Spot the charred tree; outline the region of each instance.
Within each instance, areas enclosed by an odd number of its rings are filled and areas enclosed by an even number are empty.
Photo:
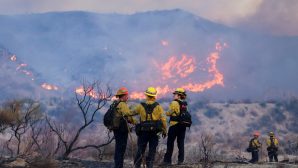
[[[6,144],[7,148],[10,152],[12,157],[15,153],[16,156],[21,156],[19,155],[25,154],[26,150],[21,151],[21,145],[23,141],[22,137],[28,133],[30,126],[33,126],[36,121],[42,118],[42,114],[40,110],[40,104],[30,99],[24,99],[22,100],[16,100],[10,101],[5,103],[3,108],[2,108],[1,112],[10,118],[10,122],[7,123],[8,134],[10,134],[10,137]],[[13,139],[16,143],[17,144],[12,144],[16,147],[11,147]]]
[[[112,96],[111,89],[107,86],[105,90],[99,82],[94,82],[90,84],[83,82],[83,85],[81,89],[75,93],[77,107],[80,109],[82,124],[78,128],[78,129],[68,133],[72,137],[69,139],[66,138],[65,135],[66,130],[62,127],[58,125],[53,121],[51,121],[47,116],[46,120],[50,128],[57,136],[59,140],[57,146],[56,151],[58,151],[62,146],[63,150],[62,159],[67,159],[72,152],[88,148],[94,148],[98,150],[102,147],[111,143],[114,138],[108,133],[106,142],[102,144],[89,144],[81,146],[77,144],[80,138],[81,133],[85,131],[87,127],[94,123],[96,114],[105,106]]]

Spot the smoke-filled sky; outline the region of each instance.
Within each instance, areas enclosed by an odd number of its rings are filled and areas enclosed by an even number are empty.
[[[138,0],[0,0],[0,14],[20,14],[37,13],[55,11],[68,11],[77,10],[104,13],[118,13],[131,14],[136,12],[140,12],[152,10],[158,10],[179,8],[188,11],[205,18],[231,26],[242,27],[240,28],[282,35],[298,35],[298,0],[207,0]]]

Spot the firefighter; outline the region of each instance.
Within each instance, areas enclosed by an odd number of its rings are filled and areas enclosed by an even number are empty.
[[[269,160],[271,163],[273,160],[273,158],[275,162],[278,162],[278,153],[277,155],[278,149],[278,145],[279,143],[273,132],[269,132],[268,137],[269,135],[269,137],[266,142],[267,144],[267,148]]]
[[[261,144],[258,139],[258,138],[260,135],[261,134],[257,131],[256,130],[253,134],[254,137],[250,140],[249,147],[251,148],[252,158],[249,162],[251,163],[255,163],[258,162],[259,158],[259,149],[261,148]]]
[[[157,90],[153,87],[149,87],[144,93],[146,96],[146,101],[142,103],[137,105],[134,110],[140,117],[140,123],[136,125],[136,131],[138,138],[137,144],[138,148],[137,153],[134,160],[135,167],[138,168],[140,167],[146,148],[146,147],[149,142],[149,150],[148,154],[146,158],[146,162],[147,168],[152,168],[155,157],[156,149],[158,145],[158,133],[161,132],[164,139],[167,135],[166,116],[165,118],[162,106],[157,103],[156,100]]]
[[[124,87],[121,87],[117,92],[115,96],[116,96],[117,100],[116,101],[118,104],[116,108],[116,113],[114,119],[115,122],[118,128],[113,130],[114,135],[115,139],[115,151],[114,158],[115,168],[122,168],[123,166],[125,150],[126,150],[128,135],[129,127],[127,121],[131,123],[133,123],[133,121],[132,117],[126,117],[131,115],[131,112],[127,104],[128,98],[128,89]]]
[[[185,102],[186,97],[186,93],[184,89],[182,88],[177,88],[175,92],[173,92],[174,99],[171,103],[169,107],[169,111],[165,114],[170,117],[170,125],[168,133],[167,146],[167,150],[164,156],[164,165],[170,165],[172,160],[172,154],[173,152],[175,139],[177,138],[177,146],[179,151],[178,154],[178,164],[182,164],[184,160],[184,143],[186,128],[183,124],[179,123],[179,117],[178,119],[181,110],[186,110],[187,104],[186,100]]]

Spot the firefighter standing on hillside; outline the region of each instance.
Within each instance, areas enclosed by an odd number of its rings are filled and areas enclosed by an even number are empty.
[[[269,137],[266,142],[267,144],[267,148],[269,160],[271,162],[272,162],[274,158],[275,162],[278,162],[277,152],[278,150],[278,145],[279,143],[276,137],[275,137],[273,132],[269,132]]]
[[[146,158],[146,162],[147,168],[152,168],[156,151],[156,149],[158,145],[158,135],[159,129],[161,131],[164,138],[166,137],[167,133],[166,118],[163,113],[164,113],[162,106],[160,105],[156,102],[156,98],[157,92],[155,88],[151,87],[150,87],[144,92],[146,96],[146,102],[139,104],[135,107],[134,112],[140,115],[140,122],[136,127],[136,132],[138,136],[138,143],[137,141],[138,148],[137,153],[134,160],[135,167],[138,168],[141,166],[142,159],[146,149],[147,144],[149,143],[149,150],[148,154]],[[158,127],[153,126],[155,125]],[[154,130],[152,131],[149,130]]]
[[[115,139],[115,149],[114,158],[115,168],[122,168],[123,166],[124,156],[127,144],[128,134],[128,132],[130,128],[128,126],[127,121],[131,123],[133,122],[133,121],[132,117],[124,117],[126,116],[130,116],[131,112],[127,104],[128,96],[128,89],[124,87],[121,87],[117,92],[115,96],[116,96],[117,100],[113,102],[118,104],[116,108],[117,109],[114,118],[115,127],[118,129],[113,129],[113,131]]]
[[[179,115],[182,109],[183,110],[187,110],[187,102],[185,101],[186,97],[186,93],[184,89],[182,88],[177,88],[175,92],[173,93],[174,97],[174,99],[171,103],[169,107],[169,111],[165,114],[170,117],[170,125],[168,133],[167,145],[167,149],[166,153],[164,157],[164,165],[170,165],[172,160],[172,155],[174,147],[174,143],[177,136],[177,145],[179,150],[178,157],[178,164],[182,164],[184,160],[184,141],[185,137],[186,127],[178,122],[179,120]]]
[[[253,133],[253,137],[254,136],[250,141],[249,146],[251,148],[252,158],[249,162],[254,163],[258,162],[259,158],[259,148],[261,148],[261,144],[258,139],[258,138],[260,135],[261,134],[257,131]]]

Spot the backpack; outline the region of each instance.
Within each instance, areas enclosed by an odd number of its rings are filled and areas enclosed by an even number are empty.
[[[115,115],[117,111],[117,107],[120,102],[121,101],[114,101],[110,106],[106,113],[104,115],[103,122],[106,127],[110,130],[113,130],[119,128],[119,123],[118,126],[115,124]]]
[[[187,106],[187,102],[178,100],[174,100],[177,101],[179,103],[180,109],[180,114],[177,116],[172,116],[170,117],[170,121],[176,121],[183,126],[188,127],[190,127],[192,124],[191,114],[188,111]]]
[[[277,152],[278,151],[278,147],[276,146],[274,142],[275,138],[270,138],[270,143],[271,143],[269,147],[267,147],[267,151],[270,152]]]
[[[155,107],[159,105],[157,102],[156,102],[152,104],[147,104],[143,102],[141,104],[144,108],[146,112],[146,120],[136,125],[136,132],[138,136],[141,132],[152,132],[157,133],[162,131],[162,124],[161,120],[152,121],[152,114]],[[149,115],[151,118],[151,120],[148,120]]]
[[[245,150],[248,152],[253,152],[254,149],[253,148],[252,144],[254,139],[251,139],[249,143],[249,145],[247,149]]]

